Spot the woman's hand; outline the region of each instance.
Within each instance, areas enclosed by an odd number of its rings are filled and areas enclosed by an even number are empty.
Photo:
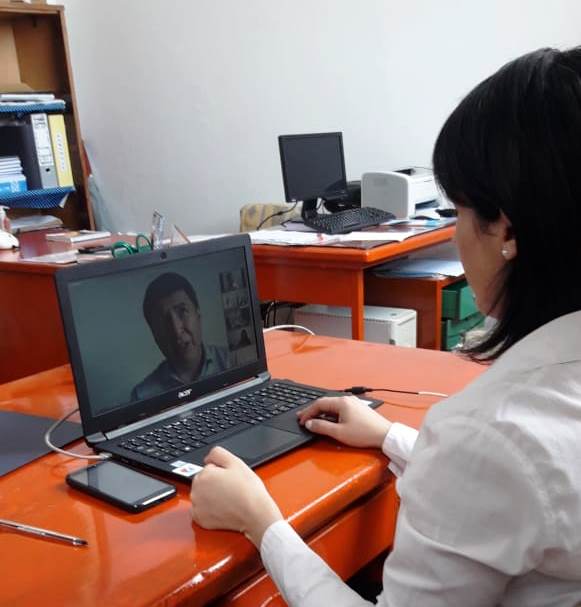
[[[241,531],[259,548],[264,533],[271,524],[283,518],[279,509],[260,479],[242,460],[221,447],[214,447],[205,458],[206,467],[194,477],[191,490],[192,514],[194,522],[207,529],[223,529]]]
[[[342,396],[340,397],[323,397],[297,413],[300,425],[305,425],[309,431],[331,437],[347,445],[357,447],[371,447],[380,448],[392,424],[355,396]],[[336,422],[323,419],[313,419],[322,415],[336,418]]]

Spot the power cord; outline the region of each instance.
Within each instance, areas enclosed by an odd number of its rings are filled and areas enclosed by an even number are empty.
[[[315,333],[311,330],[306,327],[300,325],[290,324],[280,324],[282,325],[277,325],[263,329],[263,334],[275,330],[292,328],[301,330],[311,335],[315,335]]]
[[[296,207],[299,201],[295,201],[293,205],[290,209],[286,210],[282,210],[274,213],[266,217],[260,222],[256,228],[256,231],[259,231],[264,224],[269,220],[275,217],[284,215],[293,212]]]
[[[404,394],[426,396],[431,396],[443,398],[448,398],[448,394],[439,392],[422,390],[418,391],[393,389],[389,388],[375,388],[363,386],[353,386],[338,391],[349,393],[355,395],[361,395],[370,392],[386,392]],[[263,334],[274,330],[292,328],[304,331],[311,335],[316,335],[313,331],[301,325],[289,324],[277,325],[263,329]],[[402,408],[415,409],[424,409],[428,407],[421,407],[385,401],[388,404]]]
[[[356,395],[364,394],[368,392],[387,392],[404,394],[436,396],[437,397],[447,398],[449,395],[444,393],[429,391],[414,391],[402,390],[386,388],[373,388],[362,386],[352,386],[352,387],[341,390]]]
[[[444,398],[450,396],[443,393],[428,391],[413,391],[401,390],[386,388],[371,388],[363,386],[353,386],[349,388],[341,391],[356,395],[361,395],[370,392],[379,392],[381,391],[395,393],[417,395],[424,395],[442,397]],[[384,403],[399,408],[417,410],[427,410],[432,405],[426,405],[418,406],[401,403],[398,403],[390,401],[384,401]]]
[[[265,304],[266,308],[266,312],[263,314],[265,327],[271,326],[277,324],[277,315],[280,310],[286,310],[286,321],[282,321],[286,324],[291,323],[291,310],[302,306],[303,304],[295,302],[273,300],[269,303]]]
[[[94,460],[102,460],[109,459],[110,455],[103,454],[95,455],[85,455],[61,449],[52,443],[51,438],[51,434],[66,420],[79,410],[77,407],[63,417],[55,422],[46,432],[44,435],[44,442],[51,450],[74,458]]]
[[[264,325],[268,327],[269,321],[269,317],[271,313],[271,311],[276,304],[276,301],[273,300],[267,305],[264,317]]]

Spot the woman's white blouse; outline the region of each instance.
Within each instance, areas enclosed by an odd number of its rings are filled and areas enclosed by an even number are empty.
[[[571,607],[581,604],[581,311],[552,321],[519,341],[468,387],[430,410],[418,435],[414,429],[394,423],[383,445],[391,469],[399,478],[397,487],[401,500],[393,551],[385,562],[383,577],[384,588],[377,604],[386,607],[476,607],[487,606],[520,607]],[[260,551],[265,566],[291,607],[351,607],[371,605],[349,589],[283,520],[272,525],[264,535]]]

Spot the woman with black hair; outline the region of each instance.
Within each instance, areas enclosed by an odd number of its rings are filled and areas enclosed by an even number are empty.
[[[300,413],[300,420],[311,430],[353,446],[381,448],[390,459],[390,467],[397,475],[401,504],[394,547],[385,564],[379,605],[394,607],[406,606],[477,607],[482,606],[571,607],[581,604],[581,281],[576,274],[581,264],[581,48],[563,52],[552,49],[537,50],[510,63],[475,88],[452,113],[440,133],[434,150],[434,170],[439,183],[458,210],[456,240],[467,278],[474,291],[479,309],[498,321],[485,337],[466,352],[473,358],[492,364],[475,382],[429,411],[420,432],[385,419],[352,397],[323,398]],[[264,564],[290,606],[309,607],[370,605],[344,584],[294,533],[256,475],[233,455],[218,447],[208,455],[210,465],[195,478],[192,488],[193,517],[201,526],[242,530],[260,550]],[[337,414],[337,424],[315,418],[323,411]]]

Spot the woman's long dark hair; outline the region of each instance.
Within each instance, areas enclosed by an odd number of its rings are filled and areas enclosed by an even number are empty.
[[[541,49],[514,60],[477,86],[457,107],[443,126],[436,143],[433,158],[434,173],[444,192],[455,204],[473,209],[482,227],[500,218],[501,211],[510,220],[517,245],[517,257],[507,264],[498,282],[502,313],[494,329],[480,342],[465,351],[475,359],[488,361],[493,360],[522,338],[540,326],[560,316],[581,309],[581,46],[564,52],[553,49]]]

